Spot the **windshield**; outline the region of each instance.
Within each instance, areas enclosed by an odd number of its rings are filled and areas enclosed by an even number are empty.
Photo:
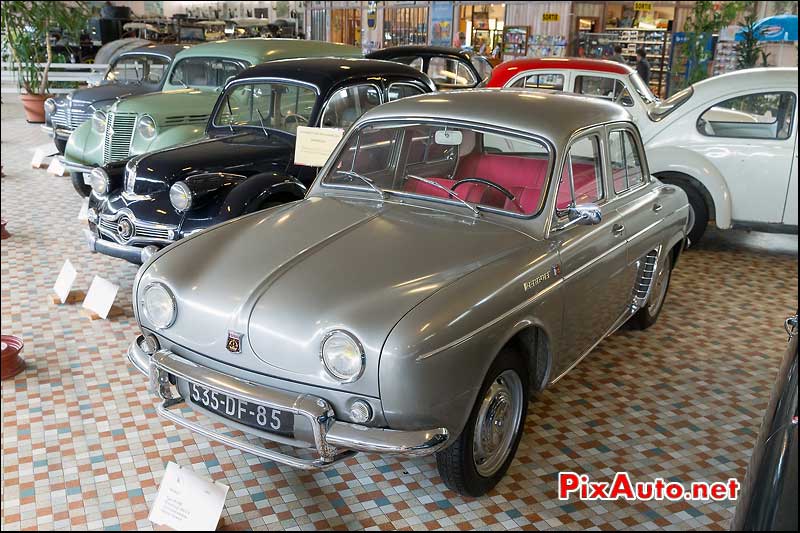
[[[693,93],[693,88],[690,86],[665,100],[660,102],[649,111],[649,115],[652,120],[657,121],[661,120],[689,100]]]
[[[290,84],[258,82],[260,83],[236,84],[227,91],[213,121],[215,127],[247,126],[268,128],[295,134],[298,125],[308,126],[317,98],[316,90],[303,86]]]
[[[647,84],[641,78],[638,73],[632,73],[630,76],[631,85],[641,98],[645,104],[651,104],[657,102],[658,98],[654,95]]]
[[[169,80],[170,85],[197,88],[214,89],[223,87],[228,79],[236,75],[246,67],[242,62],[226,59],[193,57],[180,60],[175,66]]]
[[[491,208],[519,215],[534,215],[540,211],[550,165],[550,152],[546,145],[533,139],[440,123],[434,124],[406,124],[368,125],[350,134],[345,144],[322,183],[329,185],[363,189],[371,188],[363,178],[381,190],[452,202],[456,204],[467,202],[473,206]]]
[[[110,68],[105,77],[107,81],[122,83],[137,83],[160,84],[166,73],[170,62],[168,58],[160,56],[147,54],[149,55],[128,55],[120,57]]]

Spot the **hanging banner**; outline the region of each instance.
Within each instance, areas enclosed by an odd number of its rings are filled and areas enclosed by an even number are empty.
[[[559,13],[543,13],[542,16],[542,21],[545,22],[557,22],[561,19]]]
[[[453,2],[449,1],[433,1],[431,11],[431,24],[432,30],[431,45],[438,46],[451,46],[452,40],[453,8]]]

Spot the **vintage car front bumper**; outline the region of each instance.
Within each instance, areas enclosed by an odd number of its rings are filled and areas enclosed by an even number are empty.
[[[133,366],[150,378],[150,390],[163,402],[156,408],[160,416],[216,441],[263,458],[300,469],[311,470],[327,468],[360,452],[395,454],[410,456],[425,456],[436,452],[448,443],[449,434],[446,428],[404,431],[370,427],[336,420],[334,410],[324,398],[267,387],[233,377],[189,361],[167,350],[159,350],[150,356],[143,347],[144,337],[139,335],[129,347],[127,356]],[[186,401],[181,391],[180,382],[198,384],[209,389],[250,402],[293,413],[296,419],[305,420],[310,443],[289,442],[284,438],[257,433],[263,438],[301,448],[315,448],[317,457],[305,458],[287,454],[226,435],[182,416],[176,406],[185,405]]]
[[[95,233],[88,229],[84,229],[84,234],[90,252],[96,252],[126,260],[135,264],[143,264],[160,249],[156,246],[150,245],[142,247],[123,244],[118,243],[98,238]]]
[[[41,127],[50,137],[54,137],[63,140],[67,140],[71,134],[72,130],[64,128],[51,126],[52,125],[42,125]]]

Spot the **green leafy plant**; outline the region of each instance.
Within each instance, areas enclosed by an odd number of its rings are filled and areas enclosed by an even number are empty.
[[[50,84],[48,77],[50,68],[54,58],[50,37],[50,29],[58,29],[65,34],[77,36],[87,21],[89,11],[85,2],[37,1],[9,1],[0,3],[0,12],[5,43],[8,48],[10,57],[16,71],[19,88],[30,94],[47,94]]]
[[[750,12],[744,18],[741,31],[743,38],[734,48],[737,58],[737,69],[746,69],[755,67],[760,58],[766,59],[756,32],[757,17],[754,13]]]

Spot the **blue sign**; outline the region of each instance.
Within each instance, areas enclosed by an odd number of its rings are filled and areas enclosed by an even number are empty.
[[[430,44],[437,46],[452,46],[453,24],[453,2],[449,1],[433,1],[431,9],[431,39]]]

